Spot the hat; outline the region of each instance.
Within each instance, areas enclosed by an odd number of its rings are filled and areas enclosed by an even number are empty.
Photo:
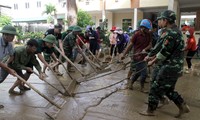
[[[99,26],[95,29],[97,29],[101,30],[101,27]]]
[[[114,32],[118,34],[123,34],[123,31],[120,29],[116,29]]]
[[[51,35],[47,35],[43,40],[43,41],[51,43],[55,43],[56,39],[56,37],[54,35],[50,34]]]
[[[93,28],[89,25],[86,26],[86,31],[90,31],[91,28]]]
[[[157,17],[157,20],[164,18],[172,22],[176,20],[176,15],[174,11],[169,10],[165,10],[163,13],[162,11],[159,17]]]
[[[140,24],[140,28],[141,26],[146,28],[148,29],[151,29],[152,28],[152,24],[150,20],[146,19],[143,19]]]
[[[76,32],[81,32],[83,30],[78,26],[74,26],[73,30],[71,31]]]
[[[109,31],[115,31],[116,30],[116,26],[112,26],[112,29]]]
[[[12,27],[14,26],[9,25],[5,25],[0,32],[3,33],[11,34],[16,35],[17,35],[16,28]]]
[[[67,30],[68,31],[72,31],[75,26],[69,26]]]

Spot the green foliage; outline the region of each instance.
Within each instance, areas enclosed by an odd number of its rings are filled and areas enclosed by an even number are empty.
[[[1,15],[0,18],[0,27],[4,26],[5,25],[11,24],[12,23],[11,18],[11,17],[5,15]]]
[[[110,34],[110,32],[107,32],[105,35],[104,39],[103,40],[103,44],[105,44],[107,46],[111,45],[110,44],[109,38]]]
[[[47,23],[52,23],[54,20],[52,16],[48,16],[47,21]]]
[[[42,12],[42,14],[47,14],[48,15],[47,22],[48,23],[50,23],[54,21],[55,18],[56,20],[55,15],[56,17],[56,11],[57,11],[55,6],[51,4],[46,4],[45,7],[45,11]]]
[[[95,23],[92,21],[92,17],[85,11],[79,10],[77,16],[77,25],[83,28],[84,28],[88,25],[92,25]]]
[[[26,39],[30,38],[35,39],[42,39],[44,35],[44,33],[42,32],[28,32],[24,34],[24,38]]]
[[[45,11],[42,12],[42,14],[45,14],[53,16],[53,13],[57,12],[56,11],[56,7],[54,5],[50,4],[46,4],[45,7]]]
[[[128,29],[129,23],[125,21],[123,24],[123,28],[122,26],[123,31],[127,31]]]
[[[44,36],[43,32],[27,32],[23,34],[22,32],[18,32],[17,38],[18,42],[16,43],[21,43],[22,40],[24,44],[26,40],[31,39],[42,39]]]

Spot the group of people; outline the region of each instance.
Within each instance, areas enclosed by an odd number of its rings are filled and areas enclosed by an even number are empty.
[[[155,111],[158,106],[159,102],[164,101],[167,97],[176,104],[179,109],[179,113],[175,117],[181,117],[184,113],[188,113],[190,111],[188,106],[184,100],[178,92],[174,90],[177,81],[180,76],[182,76],[184,63],[184,51],[188,49],[188,58],[186,58],[188,65],[189,70],[191,66],[190,61],[193,55],[196,48],[194,41],[195,40],[193,36],[194,31],[189,30],[186,34],[188,38],[186,47],[185,44],[182,33],[175,23],[176,17],[175,13],[171,10],[167,10],[162,12],[155,22],[160,29],[160,35],[154,31],[156,25],[147,19],[141,20],[139,24],[139,28],[136,30],[132,37],[128,46],[123,54],[122,59],[125,58],[129,51],[133,51],[131,68],[135,68],[135,74],[131,75],[134,72],[129,71],[128,75],[127,88],[129,89],[133,89],[133,83],[140,77],[141,92],[144,92],[144,83],[147,76],[147,67],[153,65],[153,69],[152,73],[149,93],[148,102],[148,106],[147,110],[139,112],[141,115],[150,116],[155,116]]]
[[[0,70],[1,75],[0,78],[0,82],[3,82],[9,74],[14,76],[17,74],[23,78],[23,79],[28,80],[31,73],[35,73],[32,68],[35,67],[39,74],[39,79],[44,79],[47,75],[45,74],[46,68],[50,68],[59,75],[61,74],[59,71],[58,67],[60,63],[65,62],[64,56],[68,57],[73,63],[76,58],[78,52],[81,52],[84,43],[89,43],[89,48],[94,55],[100,48],[101,39],[100,36],[100,27],[97,27],[97,31],[93,30],[89,25],[87,28],[85,34],[86,35],[82,34],[82,29],[78,26],[70,26],[65,32],[61,33],[62,29],[62,25],[56,24],[53,29],[48,29],[45,33],[43,39],[29,39],[24,46],[18,46],[14,48],[12,42],[14,38],[17,33],[15,27],[8,25],[4,26],[1,31],[2,35],[0,45],[1,43],[0,64],[1,65]],[[10,94],[18,95],[22,95],[26,90],[30,90],[32,88],[27,87],[18,79],[9,90]],[[71,66],[70,62],[67,61],[67,68],[70,73],[74,71]],[[42,68],[41,66],[36,58],[37,56],[44,66]],[[54,46],[57,46],[61,52],[57,51]],[[59,63],[52,68],[52,60],[54,64]],[[15,90],[16,87],[18,87],[19,91]],[[23,70],[27,71],[24,73],[21,71]],[[81,49],[76,50],[79,46]]]
[[[40,65],[38,60],[37,60],[35,55],[37,54],[39,59],[46,65],[50,67],[48,63],[44,60],[44,58],[41,54],[41,52],[48,51],[52,51],[53,45],[56,40],[56,38],[52,35],[48,35],[43,39],[39,40],[33,39],[28,40],[25,46],[18,46],[14,48],[12,42],[14,38],[17,34],[16,30],[13,26],[9,25],[5,25],[0,32],[3,34],[0,38],[0,50],[1,48],[0,55],[0,61],[1,59],[0,66],[0,72],[1,76],[0,77],[0,81],[1,83],[5,80],[9,73],[10,74],[14,76],[18,75],[27,81],[32,73],[34,73],[33,68],[34,66],[40,75],[38,76],[40,79],[44,79],[44,77],[42,73],[42,69]],[[22,82],[18,77],[16,81],[9,90],[9,93],[15,95],[21,95],[26,91],[32,89],[30,88],[25,86],[23,82]],[[14,90],[17,86],[19,89],[19,91]],[[3,105],[1,105],[1,108],[3,108]],[[25,73],[23,71],[24,69]]]
[[[194,30],[189,29],[186,33],[188,39],[186,48],[184,42],[182,33],[175,24],[176,16],[174,12],[170,10],[166,10],[160,14],[156,21],[156,24],[152,24],[150,20],[146,19],[141,20],[139,24],[138,29],[134,31],[130,29],[134,33],[131,38],[119,28],[113,26],[109,37],[110,43],[110,55],[113,56],[119,55],[118,62],[126,57],[127,53],[131,51],[133,52],[132,58],[131,69],[128,74],[128,82],[127,89],[133,89],[134,82],[140,77],[141,91],[144,92],[144,84],[147,77],[147,66],[153,66],[152,78],[150,88],[148,102],[148,109],[139,113],[142,115],[153,116],[156,109],[160,101],[166,96],[176,104],[179,109],[179,114],[175,117],[179,117],[183,114],[189,112],[189,108],[179,93],[174,91],[177,80],[182,75],[184,62],[184,51],[188,49],[188,52],[186,60],[188,64],[188,69],[191,69],[191,59],[194,55],[197,49],[194,37]],[[15,27],[8,25],[4,26],[1,31],[2,35],[0,38],[0,80],[1,84],[5,80],[8,74],[15,76],[17,74],[26,80],[28,80],[31,73],[34,73],[33,66],[35,67],[39,74],[39,79],[44,79],[44,74],[47,67],[51,68],[51,60],[59,63],[65,61],[63,56],[67,56],[73,63],[75,60],[78,52],[82,52],[84,43],[88,44],[89,49],[95,56],[101,47],[101,43],[103,39],[101,36],[101,28],[97,26],[97,31],[93,30],[91,26],[87,26],[86,29],[85,34],[82,33],[82,29],[78,26],[69,26],[66,32],[61,33],[62,29],[62,25],[58,24],[52,29],[47,30],[43,39],[31,39],[27,41],[26,45],[13,48],[12,41],[17,33]],[[26,87],[18,78],[9,91],[9,94],[22,95],[24,91],[31,89]],[[71,64],[67,61],[67,68],[70,72],[74,71]],[[36,55],[44,65],[43,70],[36,58]],[[59,48],[61,52],[56,51],[54,48],[55,44]],[[160,37],[157,31],[158,25],[160,29]],[[17,86],[21,90],[19,91],[14,90]],[[55,72],[58,72],[58,67],[55,67]],[[133,67],[136,73],[132,75],[133,71]],[[24,73],[21,71],[23,70],[27,71]],[[0,108],[4,108],[2,104]]]

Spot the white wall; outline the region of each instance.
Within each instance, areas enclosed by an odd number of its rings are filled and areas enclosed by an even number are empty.
[[[56,6],[57,12],[57,14],[62,13],[60,12],[65,13],[66,9],[66,7],[63,8],[61,4],[58,3],[58,0],[5,0],[9,2],[9,4],[12,8],[11,17],[15,19],[16,20],[25,20],[30,19],[28,20],[40,19],[42,18],[43,20],[47,18],[47,16],[45,13],[43,16],[42,12],[45,11],[45,4],[49,4],[50,3]],[[37,1],[41,1],[41,7],[37,7]],[[18,4],[18,10],[14,10],[14,4]],[[25,3],[28,2],[29,4],[29,8],[25,8]]]

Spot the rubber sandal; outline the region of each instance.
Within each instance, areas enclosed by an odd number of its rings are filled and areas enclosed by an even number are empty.
[[[22,95],[24,93],[20,91],[20,92],[12,90],[9,90],[9,93],[12,95]]]

